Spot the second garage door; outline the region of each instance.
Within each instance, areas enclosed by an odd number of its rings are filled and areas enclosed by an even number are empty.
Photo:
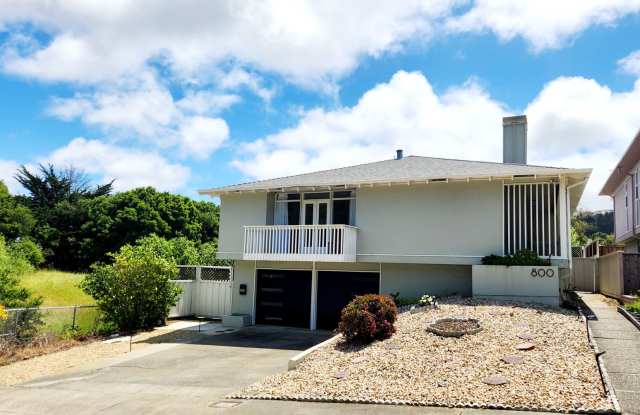
[[[308,328],[310,323],[311,293],[311,271],[277,270],[268,270],[262,269],[257,271],[256,310],[256,324],[276,325]]]
[[[379,273],[369,272],[352,272],[318,271],[318,278],[317,309],[317,329],[334,330],[338,325],[341,311],[356,295],[371,294],[375,294],[379,293]]]

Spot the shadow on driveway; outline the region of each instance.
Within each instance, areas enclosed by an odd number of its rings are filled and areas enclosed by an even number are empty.
[[[333,336],[331,332],[322,330],[312,331],[307,329],[267,326],[252,326],[226,333],[210,332],[178,331],[159,335],[139,342],[144,343],[154,344],[173,343],[186,343],[196,345],[218,346],[244,348],[261,348],[277,350],[288,350],[301,351],[311,347]]]

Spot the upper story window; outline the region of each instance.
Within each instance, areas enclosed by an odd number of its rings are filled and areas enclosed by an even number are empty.
[[[559,187],[558,183],[535,183],[531,184],[505,184],[503,191],[504,250],[505,254],[514,254],[518,251],[524,249],[532,250],[542,257],[557,257],[561,255],[559,208],[558,209]]]
[[[640,171],[636,170],[633,174],[633,186],[634,190],[633,190],[635,215],[635,225],[637,226],[640,222],[640,187],[639,181],[640,175]]]
[[[274,224],[279,225],[298,225],[302,224],[309,225],[342,224],[355,225],[355,191],[351,190],[340,190],[342,191],[324,192],[288,193],[278,193],[275,198],[274,219]]]
[[[624,196],[625,216],[625,230],[629,230],[630,229],[629,222],[629,214],[628,209],[629,211],[629,207],[628,198],[629,200],[628,193],[628,180],[624,182]]]

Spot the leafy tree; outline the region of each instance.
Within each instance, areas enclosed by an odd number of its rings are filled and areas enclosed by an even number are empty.
[[[37,172],[32,172],[22,165],[15,177],[27,191],[29,195],[19,198],[22,204],[32,209],[37,221],[37,225],[34,229],[33,236],[42,247],[46,260],[53,266],[60,269],[77,270],[90,259],[86,252],[86,246],[89,242],[84,236],[82,228],[87,219],[86,201],[95,198],[108,195],[112,189],[112,182],[102,185],[91,187],[86,176],[77,170],[71,168],[64,170],[57,170],[51,165],[44,166],[40,165]]]
[[[572,218],[571,225],[571,237],[572,245],[577,246],[582,246],[586,244],[591,240],[597,240],[604,244],[611,244],[614,242],[613,231],[613,211],[604,211],[598,212],[580,211]]]
[[[39,298],[34,298],[29,291],[21,286],[19,277],[25,273],[34,269],[24,257],[17,255],[9,250],[3,237],[0,235],[0,304],[7,308],[30,307],[38,307],[43,301]]]
[[[581,220],[576,217],[573,217],[571,223],[571,240],[572,246],[582,246],[587,243],[589,238],[586,236],[586,232],[589,227],[587,223]]]
[[[185,197],[157,191],[153,187],[135,189],[110,196],[99,197],[86,202],[87,210],[87,217],[83,227],[83,233],[89,246],[87,247],[88,263],[110,260],[105,253],[115,251],[125,244],[133,244],[141,238],[152,234],[165,239],[182,238],[193,242],[196,246],[203,242],[214,241],[218,233],[219,209],[214,203],[197,202]],[[186,242],[182,241],[183,249],[188,249]]]
[[[23,238],[10,243],[8,248],[10,255],[20,258],[24,258],[32,267],[37,267],[41,265],[45,260],[42,251],[38,245],[33,241],[31,239]]]
[[[216,258],[217,246],[214,242],[210,242],[199,244],[184,237],[180,237],[171,239],[165,239],[155,235],[150,235],[137,241],[136,244],[144,247],[152,251],[161,257],[175,261],[177,265],[215,265],[223,262]]]
[[[163,324],[168,315],[171,306],[176,304],[181,290],[171,280],[177,276],[178,271],[175,261],[159,255],[151,244],[142,243],[134,246],[128,245],[123,246],[117,253],[111,255],[114,263],[108,265],[102,264],[93,265],[91,273],[83,280],[82,286],[83,290],[94,298],[108,323],[114,324],[122,331],[130,331],[151,328],[159,324]]]
[[[59,203],[64,201],[72,203],[78,202],[81,198],[91,198],[110,194],[112,191],[113,181],[103,185],[99,185],[92,188],[89,184],[89,180],[87,176],[81,172],[71,167],[65,170],[56,170],[52,164],[45,166],[40,164],[37,172],[34,173],[28,170],[24,165],[20,167],[16,175],[16,179],[28,192],[30,196],[27,200],[28,204],[35,208],[40,209],[53,208]]]
[[[5,184],[0,180],[0,233],[10,240],[29,235],[32,231],[35,225],[36,221],[30,209],[18,203],[13,196],[11,196]]]

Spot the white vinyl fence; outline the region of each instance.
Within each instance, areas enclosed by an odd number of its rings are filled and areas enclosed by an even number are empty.
[[[231,313],[231,304],[233,280],[233,271],[232,267],[212,266],[179,266],[179,279],[174,281],[183,291],[177,304],[170,311],[169,317],[179,317],[192,315],[219,318]]]

